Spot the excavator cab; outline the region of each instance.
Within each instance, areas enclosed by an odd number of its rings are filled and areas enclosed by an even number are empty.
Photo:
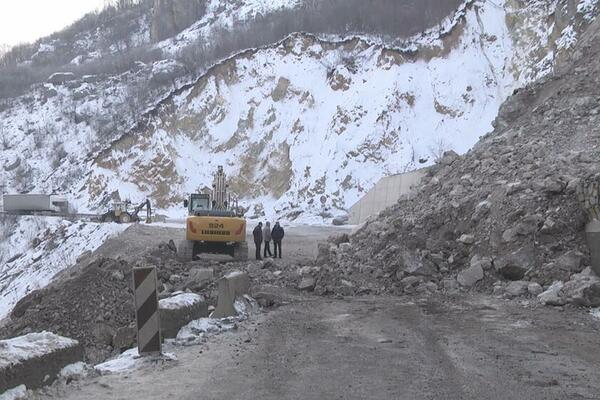
[[[186,222],[186,238],[179,243],[177,250],[179,261],[192,261],[198,254],[206,253],[231,255],[235,260],[248,260],[248,248],[246,240],[246,221],[238,205],[237,200],[229,191],[223,167],[219,167],[215,175],[212,188],[204,193],[193,193],[183,203],[189,213]]]
[[[209,194],[191,194],[189,200],[184,200],[184,207],[188,208],[188,214],[191,215],[208,215],[208,214],[212,207],[211,203],[211,199]]]

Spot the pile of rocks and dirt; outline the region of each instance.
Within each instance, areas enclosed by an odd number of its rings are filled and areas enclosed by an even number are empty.
[[[216,281],[218,277],[239,267],[236,263],[225,264],[212,261],[198,261],[183,264],[175,261],[175,247],[168,243],[163,243],[151,250],[137,264],[122,259],[102,258],[94,259],[88,256],[75,267],[55,279],[53,283],[43,289],[34,291],[19,301],[15,306],[9,318],[0,329],[0,338],[7,338],[45,330],[78,340],[84,346],[86,361],[97,363],[116,353],[133,346],[135,342],[135,315],[132,285],[132,269],[137,266],[156,266],[159,280],[158,285],[159,299],[166,299],[178,293],[197,293],[211,305],[216,305],[217,293]]]
[[[577,198],[577,189],[582,183],[600,180],[600,46],[596,39],[600,34],[600,26],[596,22],[578,49],[572,67],[516,92],[502,107],[494,124],[495,130],[481,139],[475,147],[462,157],[451,151],[446,152],[436,165],[429,169],[417,194],[411,199],[403,200],[368,222],[351,235],[333,238],[319,247],[318,272],[311,274],[316,292],[349,294],[372,293],[406,293],[443,290],[448,292],[472,288],[486,292],[514,296],[537,296],[551,289],[560,300],[549,302],[600,305],[600,284],[589,268],[591,261],[585,239],[585,225],[589,221]]]
[[[64,336],[76,339],[84,346],[87,358],[93,362],[104,359],[111,353],[113,340],[119,328],[128,326],[134,319],[134,308],[132,300],[131,275],[131,265],[127,262],[109,259],[99,259],[78,270],[74,276],[56,282],[43,289],[34,291],[19,301],[12,310],[9,322],[0,331],[0,337],[10,337],[26,334],[31,332],[48,331]]]

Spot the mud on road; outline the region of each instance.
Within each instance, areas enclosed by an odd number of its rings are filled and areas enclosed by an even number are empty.
[[[122,258],[128,261],[136,261],[143,255],[147,254],[148,250],[155,248],[162,243],[172,240],[176,244],[185,237],[185,231],[183,223],[180,228],[177,224],[154,224],[150,225],[140,224],[134,224],[118,237],[112,238],[106,242],[94,253],[94,257],[103,257]],[[313,261],[317,255],[317,242],[326,240],[331,235],[351,232],[351,227],[338,227],[299,225],[298,226],[284,227],[286,231],[282,247],[283,257],[282,262],[286,263],[290,262],[297,263]],[[251,222],[248,226],[247,236],[249,251],[249,260],[254,260],[255,250],[251,231],[254,227]],[[222,261],[231,261],[231,257],[223,256]],[[215,257],[206,255],[209,259]],[[271,249],[273,252],[273,246],[271,242]]]
[[[504,301],[483,296],[465,295],[451,300],[443,297],[415,300],[408,298],[367,298],[329,299],[314,297],[290,298],[290,303],[246,321],[237,331],[210,338],[205,345],[178,348],[178,364],[167,368],[161,366],[119,375],[109,375],[50,389],[39,399],[227,399],[548,399],[598,399],[600,391],[599,322],[579,310],[564,311],[543,307],[524,307],[513,301]]]
[[[397,297],[372,296],[335,298],[314,296],[297,291],[275,276],[274,269],[279,268],[284,276],[316,256],[316,242],[341,231],[335,228],[296,227],[287,230],[283,261],[266,268],[262,263],[248,262],[246,268],[255,281],[255,289],[269,292],[276,299],[274,307],[265,309],[239,325],[237,330],[212,337],[201,345],[174,348],[178,362],[167,364],[158,364],[122,374],[107,375],[54,385],[32,395],[35,399],[301,399],[600,399],[600,334],[600,322],[583,309],[543,307],[533,300],[505,300],[481,294],[463,294],[450,297],[439,293]],[[183,229],[165,226],[134,225],[120,237],[109,240],[90,257],[112,257],[135,262],[160,245],[183,236]]]

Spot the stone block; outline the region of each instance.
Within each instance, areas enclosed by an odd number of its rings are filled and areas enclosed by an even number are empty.
[[[163,338],[175,338],[180,329],[191,321],[209,316],[208,304],[203,297],[197,294],[189,293],[181,293],[159,301],[159,307],[161,330]]]
[[[43,331],[0,341],[0,393],[20,385],[26,385],[28,389],[40,388],[53,382],[57,377],[63,367],[83,360],[84,353],[81,345],[76,340],[59,336],[55,334]]]
[[[243,272],[232,272],[219,280],[218,285],[218,300],[216,308],[212,316],[214,318],[223,318],[238,315],[234,307],[235,299],[249,293],[250,283],[250,279],[247,273]]]

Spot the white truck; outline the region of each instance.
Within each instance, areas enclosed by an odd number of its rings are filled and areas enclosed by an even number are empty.
[[[69,214],[69,207],[68,200],[63,196],[40,194],[5,194],[3,197],[3,212],[10,214],[48,213],[53,214]]]

